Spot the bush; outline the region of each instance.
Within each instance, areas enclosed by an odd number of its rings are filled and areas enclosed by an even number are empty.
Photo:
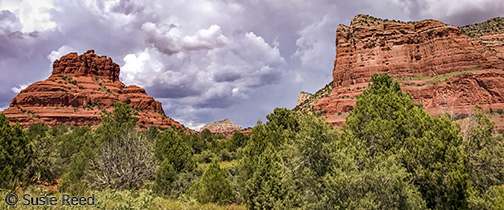
[[[233,194],[229,178],[225,169],[221,169],[217,161],[214,160],[210,165],[203,175],[202,179],[194,184],[191,188],[191,193],[198,201],[202,203],[206,203],[210,202],[215,203],[226,204],[231,202],[233,198]]]
[[[171,184],[175,181],[176,177],[176,172],[173,167],[168,160],[164,160],[161,165],[158,169],[155,174],[155,181],[153,187],[154,192],[163,195],[169,195],[171,192]]]
[[[224,149],[220,151],[219,157],[221,161],[230,161],[235,157],[233,157],[234,155],[226,149]]]
[[[204,150],[201,154],[195,155],[195,159],[200,163],[208,163],[212,162],[212,160],[216,158],[216,154],[212,152],[209,150]]]

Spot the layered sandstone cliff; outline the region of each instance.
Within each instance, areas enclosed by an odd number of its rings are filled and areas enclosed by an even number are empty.
[[[324,97],[310,104],[314,109],[323,111],[329,122],[341,126],[345,118],[355,105],[355,97],[364,91],[368,85],[372,74],[386,72],[400,81],[403,90],[411,92],[415,103],[422,103],[429,113],[436,114],[447,112],[454,116],[467,115],[471,113],[474,105],[478,104],[487,109],[491,108],[495,109],[504,108],[504,62],[503,55],[504,44],[498,37],[503,36],[502,31],[494,33],[483,33],[471,37],[464,34],[459,28],[433,20],[428,20],[407,23],[403,22],[382,20],[365,15],[357,15],[351,22],[350,26],[339,25],[336,34],[336,55],[333,71],[333,89],[328,97]],[[462,31],[471,31],[466,28]]]
[[[160,103],[146,93],[144,89],[134,85],[126,86],[119,80],[120,69],[118,64],[114,63],[111,58],[96,55],[92,49],[83,54],[71,53],[64,56],[54,62],[52,74],[48,79],[34,83],[23,90],[12,100],[9,108],[3,111],[12,123],[19,123],[25,127],[37,122],[42,122],[52,126],[64,124],[79,126],[93,126],[101,123],[101,112],[106,111],[112,111],[112,105],[116,102],[124,102],[130,105],[139,119],[138,124],[140,128],[155,126],[164,128],[173,127],[184,127],[179,123],[166,116]]]
[[[228,133],[241,130],[241,126],[235,125],[234,124],[232,121],[226,118],[225,120],[214,122],[210,124],[206,125],[199,130],[202,131],[206,129],[210,130],[210,132],[215,133]]]

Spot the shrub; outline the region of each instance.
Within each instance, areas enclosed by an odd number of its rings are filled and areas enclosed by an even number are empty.
[[[210,165],[203,175],[201,180],[191,187],[191,193],[198,201],[202,203],[206,203],[210,202],[215,203],[226,204],[231,202],[233,198],[233,194],[229,178],[225,169],[221,169],[217,161],[214,160]]]

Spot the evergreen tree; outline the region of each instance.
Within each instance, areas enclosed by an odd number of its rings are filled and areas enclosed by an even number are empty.
[[[211,143],[213,140],[213,135],[209,129],[204,129],[204,130],[200,132],[200,136],[202,140],[203,139],[206,142]]]
[[[469,128],[467,132],[467,138],[464,139],[464,142],[469,161],[468,166],[472,182],[478,191],[485,192],[490,186],[503,184],[504,178],[504,142],[501,136],[493,135],[493,130],[494,122],[485,115],[481,107],[477,106]]]
[[[196,165],[195,161],[193,157],[193,152],[192,148],[187,145],[182,136],[183,134],[176,134],[172,129],[168,129],[158,135],[155,142],[155,155],[157,159],[161,162],[168,160],[169,162],[177,172],[189,172],[195,169]]]
[[[232,152],[236,151],[237,149],[242,147],[245,146],[246,143],[248,139],[248,136],[244,135],[242,132],[238,131],[234,131],[233,135],[231,139],[231,143],[230,150]]]
[[[213,202],[211,203],[227,204],[231,202],[233,198],[233,194],[229,178],[227,173],[225,169],[221,169],[218,162],[215,159],[209,166],[203,175],[200,181],[195,184],[191,189],[192,193],[199,202],[204,203]]]
[[[456,209],[467,208],[468,202],[468,190],[470,183],[466,167],[467,157],[463,149],[462,142],[459,132],[447,116],[432,116],[425,112],[420,105],[414,104],[409,93],[402,92],[398,82],[393,80],[388,74],[374,74],[371,78],[372,83],[361,95],[357,96],[356,106],[350,114],[344,127],[346,131],[342,135],[350,135],[361,141],[366,147],[367,152],[370,157],[398,155],[398,158],[413,179],[413,183],[418,186],[423,198],[427,201],[427,208],[440,209]]]
[[[177,174],[171,163],[166,158],[161,164],[161,165],[158,169],[155,174],[155,181],[153,187],[154,192],[158,193],[159,194],[167,196],[171,195],[172,184],[176,179]]]
[[[323,187],[323,177],[334,168],[334,163],[332,150],[334,142],[337,138],[336,130],[331,129],[324,119],[320,119],[310,114],[306,114],[299,118],[299,132],[296,134],[294,143],[283,152],[291,155],[288,159],[290,160],[288,165],[293,173],[294,179],[296,181],[297,189],[302,195],[304,207],[310,209],[328,209],[327,202],[324,198],[324,192],[326,191]]]
[[[46,132],[49,131],[50,127],[47,125],[43,123],[34,123],[30,125],[27,131],[27,137],[30,139],[35,139],[37,136],[38,134],[39,138],[42,138],[46,136]]]
[[[33,148],[22,127],[18,124],[10,127],[8,118],[2,113],[0,113],[0,188],[7,189],[13,189],[18,186],[21,179],[24,169],[31,160],[33,153]]]
[[[239,190],[243,200],[248,207],[252,209],[285,209],[299,207],[300,200],[298,193],[295,189],[296,185],[293,179],[292,173],[284,163],[289,160],[283,158],[291,155],[287,152],[283,152],[289,140],[287,136],[292,135],[292,131],[286,127],[279,127],[277,123],[270,123],[266,125],[262,125],[258,121],[258,125],[254,127],[250,135],[250,139],[242,152],[242,157],[239,161],[237,168],[238,175],[237,180]]]
[[[37,134],[32,140],[34,147],[34,153],[33,157],[27,167],[25,171],[25,175],[28,180],[39,180],[44,181],[51,182],[61,177],[64,169],[63,161],[58,150],[59,146],[55,136],[49,135],[45,135],[42,137]]]

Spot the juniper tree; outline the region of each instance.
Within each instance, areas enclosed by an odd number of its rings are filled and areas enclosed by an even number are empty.
[[[413,182],[419,189],[427,203],[427,207],[435,209],[456,209],[467,208],[468,190],[470,186],[470,182],[466,167],[467,157],[462,144],[462,139],[457,128],[453,124],[447,116],[430,116],[421,106],[414,103],[409,93],[402,92],[399,83],[393,80],[391,76],[385,73],[372,75],[371,80],[372,84],[356,99],[356,106],[350,114],[344,126],[344,134],[352,135],[364,145],[370,157],[397,155],[398,160],[407,170]]]

